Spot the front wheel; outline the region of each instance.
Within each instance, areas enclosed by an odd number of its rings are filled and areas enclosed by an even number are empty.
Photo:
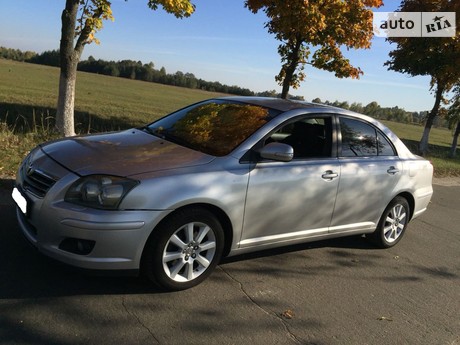
[[[224,238],[222,226],[213,214],[205,209],[195,208],[178,211],[157,227],[146,245],[141,265],[141,270],[150,280],[163,289],[173,291],[187,289],[199,284],[209,276],[219,261],[222,255]]]
[[[383,213],[376,230],[371,236],[372,241],[377,245],[383,248],[388,248],[397,244],[403,236],[409,222],[410,212],[409,204],[405,198],[398,196],[392,200]]]

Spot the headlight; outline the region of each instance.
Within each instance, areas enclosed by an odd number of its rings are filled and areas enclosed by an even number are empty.
[[[126,178],[103,175],[89,175],[91,176],[82,177],[71,186],[67,192],[65,197],[65,201],[89,207],[103,209],[117,209],[119,205],[128,192],[140,182]]]

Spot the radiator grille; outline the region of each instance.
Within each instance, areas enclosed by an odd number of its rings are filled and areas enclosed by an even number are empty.
[[[56,181],[57,180],[46,173],[38,169],[35,169],[31,166],[25,163],[21,171],[23,182],[23,188],[38,197],[43,198]]]

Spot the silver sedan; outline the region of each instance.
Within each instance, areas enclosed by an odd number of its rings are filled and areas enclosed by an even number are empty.
[[[162,289],[181,290],[197,285],[209,275],[222,257],[298,243],[363,233],[379,247],[391,247],[401,240],[409,221],[425,211],[432,195],[432,164],[411,153],[391,131],[373,118],[324,105],[267,98],[228,97],[208,100],[186,107],[144,127],[112,133],[73,137],[40,145],[27,156],[18,171],[13,197],[17,204],[17,218],[24,236],[43,253],[68,264],[87,269],[139,271]]]

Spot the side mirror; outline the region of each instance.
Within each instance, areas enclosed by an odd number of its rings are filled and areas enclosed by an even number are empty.
[[[259,153],[262,158],[272,160],[284,162],[288,162],[292,160],[294,155],[294,151],[291,146],[283,143],[274,142],[266,145],[261,149]]]

